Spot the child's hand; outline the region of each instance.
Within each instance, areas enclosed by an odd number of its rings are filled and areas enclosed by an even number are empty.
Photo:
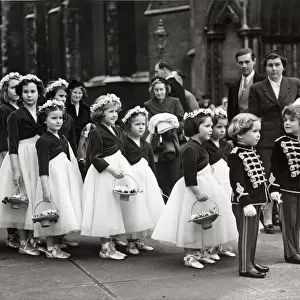
[[[13,170],[13,181],[16,186],[20,184],[21,183],[22,175],[21,177],[21,172],[19,170],[15,170],[14,172]]]
[[[43,191],[43,201],[46,202],[50,202],[50,192],[49,191],[45,191],[44,193]]]
[[[204,202],[208,200],[208,196],[204,194],[200,193],[197,193],[196,195],[197,201],[202,202]]]
[[[283,202],[281,199],[281,194],[278,192],[272,192],[271,195],[272,200],[273,200],[275,201],[279,204]]]
[[[248,205],[243,208],[244,214],[247,217],[251,217],[256,216],[256,211],[255,207],[251,204]]]
[[[124,177],[124,171],[120,169],[116,168],[111,168],[111,173],[115,178],[120,179]]]

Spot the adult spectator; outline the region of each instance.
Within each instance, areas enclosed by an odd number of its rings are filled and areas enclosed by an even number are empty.
[[[214,109],[214,104],[211,104],[211,99],[210,95],[206,94],[205,93],[202,97],[202,103],[200,104],[199,105],[200,108],[209,109],[207,108]]]
[[[187,112],[191,112],[197,109],[199,109],[199,106],[195,96],[189,91],[185,89],[184,89],[186,101],[186,110]],[[172,73],[177,81],[183,86],[183,81],[186,77],[184,73],[179,69],[174,70],[176,71],[172,71]]]
[[[188,108],[186,102],[185,92],[183,86],[177,81],[172,73],[173,69],[169,61],[164,59],[159,61],[158,61],[156,65],[155,66],[155,76],[158,76],[163,78],[166,79],[170,88],[169,96],[179,99],[184,110],[186,112]]]
[[[287,64],[287,58],[280,54],[278,51],[275,50],[268,53],[265,57],[263,62],[263,66],[266,71],[268,76],[265,80],[253,84],[250,89],[248,106],[249,112],[256,115],[262,119],[261,136],[257,149],[263,162],[267,179],[269,176],[271,161],[271,157],[275,139],[284,134],[282,118],[281,114],[284,107],[294,102],[300,95],[300,80],[297,78],[290,78],[282,76]],[[272,202],[267,205],[263,215],[264,217],[264,227],[266,233],[274,233],[274,228],[272,218],[273,203]]]
[[[237,52],[235,56],[237,64],[241,71],[242,75],[240,79],[230,85],[228,93],[228,110],[227,108],[229,122],[239,113],[243,112],[247,112],[248,106],[248,100],[249,92],[250,88],[253,83],[261,81],[267,77],[265,75],[256,73],[254,69],[256,62],[255,54],[252,49],[248,48],[242,48]]]
[[[170,194],[173,187],[181,175],[179,154],[178,123],[182,121],[184,112],[181,104],[178,98],[174,98],[169,96],[170,87],[168,83],[164,78],[156,76],[151,80],[151,91],[155,97],[143,104],[149,113],[149,118],[150,120],[148,129],[149,129],[150,133],[147,139],[151,144],[153,149],[155,159],[158,183],[164,194],[165,202]],[[150,129],[151,125],[153,125],[154,130]],[[160,121],[162,126],[158,126]],[[177,124],[177,126],[171,126]]]

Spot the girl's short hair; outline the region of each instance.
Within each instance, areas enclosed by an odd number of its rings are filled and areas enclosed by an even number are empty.
[[[52,99],[53,99],[58,91],[61,90],[65,91],[67,94],[68,96],[68,84],[65,80],[61,79],[54,81],[50,81],[47,85],[46,89],[45,90],[45,97],[47,100]]]
[[[184,126],[184,130],[185,136],[190,137],[191,137],[199,133],[199,125],[203,123],[208,118],[213,118],[211,115],[207,114],[198,114],[198,115],[192,118],[187,118],[185,121]]]
[[[22,97],[23,86],[25,86],[29,84],[29,83],[33,83],[36,84],[39,97],[44,95],[44,85],[42,81],[36,76],[31,74],[27,74],[27,75],[21,77],[20,80],[20,81],[16,87],[16,93],[21,99]]]
[[[39,122],[43,123],[47,120],[46,119],[50,112],[58,110],[61,110],[64,116],[65,111],[65,107],[63,103],[63,102],[56,100],[48,100],[43,106],[39,107],[39,109],[37,112],[37,117]]]
[[[215,126],[218,122],[219,119],[224,119],[222,120],[228,119],[227,114],[227,113],[223,108],[219,107],[217,107],[214,111],[214,115],[212,119],[213,123],[213,126]]]
[[[237,136],[245,134],[247,132],[252,129],[253,125],[253,123],[257,121],[261,121],[261,119],[253,114],[249,113],[240,113],[233,118],[230,124],[228,129],[228,133],[229,137],[230,137],[236,141],[237,141]]]
[[[290,105],[289,105],[285,107],[284,108],[282,112],[282,117],[284,118],[285,115],[287,115],[291,117],[292,118],[297,119],[300,124],[300,105],[296,105],[292,104]]]
[[[118,97],[113,94],[109,94],[105,95],[102,95],[96,99],[90,108],[90,115],[92,122],[98,126],[101,122],[104,116],[105,116],[104,111],[110,106],[114,106],[114,105],[118,106],[118,113],[121,109],[121,103]]]
[[[162,77],[156,76],[152,78],[151,82],[150,93],[151,91],[154,95],[154,86],[158,83],[164,84],[166,89],[166,96],[171,92],[171,88],[167,80]]]

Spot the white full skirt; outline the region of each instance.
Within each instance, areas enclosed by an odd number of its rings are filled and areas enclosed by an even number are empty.
[[[211,168],[209,165],[197,173],[197,179],[198,185],[202,192],[206,194],[210,200],[202,203],[196,202],[196,198],[192,191],[185,184],[184,178],[182,178],[175,184],[164,210],[159,220],[152,236],[153,239],[166,243],[182,247],[198,249],[207,247],[211,247],[231,241],[235,240],[237,237],[236,223],[232,215],[231,205],[228,206],[227,195],[224,189],[216,180],[212,174]],[[212,224],[212,228],[203,230],[201,225],[193,222],[188,222],[192,214],[205,211],[211,207],[212,201],[218,205],[220,216]]]

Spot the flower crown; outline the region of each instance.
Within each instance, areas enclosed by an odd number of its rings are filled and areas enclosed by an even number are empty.
[[[195,110],[192,112],[188,113],[186,112],[183,117],[183,120],[185,120],[189,118],[193,118],[200,114],[207,115],[209,115],[213,117],[214,116],[214,112],[210,109],[205,109],[202,108]]]
[[[97,102],[90,106],[90,112],[93,113],[100,109],[104,106],[110,103],[116,103],[120,105],[121,106],[120,98],[118,97],[114,94],[109,94],[108,92],[108,94],[104,96],[101,100],[95,101]]]
[[[125,116],[122,120],[123,123],[126,123],[127,122],[129,118],[131,118],[132,115],[141,113],[146,115],[147,118],[148,116],[148,111],[144,108],[139,107],[141,106],[137,106],[134,108],[129,110]]]
[[[38,82],[42,82],[41,78],[40,80],[36,75],[30,74],[28,74],[24,76],[21,76],[20,81],[27,80],[33,80]]]
[[[49,100],[44,104],[43,105],[38,107],[39,112],[40,112],[46,109],[46,108],[53,107],[58,107],[65,108],[65,106],[63,102],[59,100],[53,99],[54,100]]]
[[[55,88],[57,87],[61,87],[63,86],[67,88],[68,86],[68,82],[66,80],[59,78],[59,79],[53,82],[47,86],[45,91],[45,95],[51,91]]]
[[[227,113],[222,107],[218,107],[214,109],[214,114],[216,117],[221,116],[223,116],[227,118]]]
[[[0,90],[2,90],[4,84],[10,80],[14,78],[18,78],[18,79],[22,77],[21,74],[20,74],[17,72],[10,72],[10,73],[6,75],[1,79],[0,84]]]

